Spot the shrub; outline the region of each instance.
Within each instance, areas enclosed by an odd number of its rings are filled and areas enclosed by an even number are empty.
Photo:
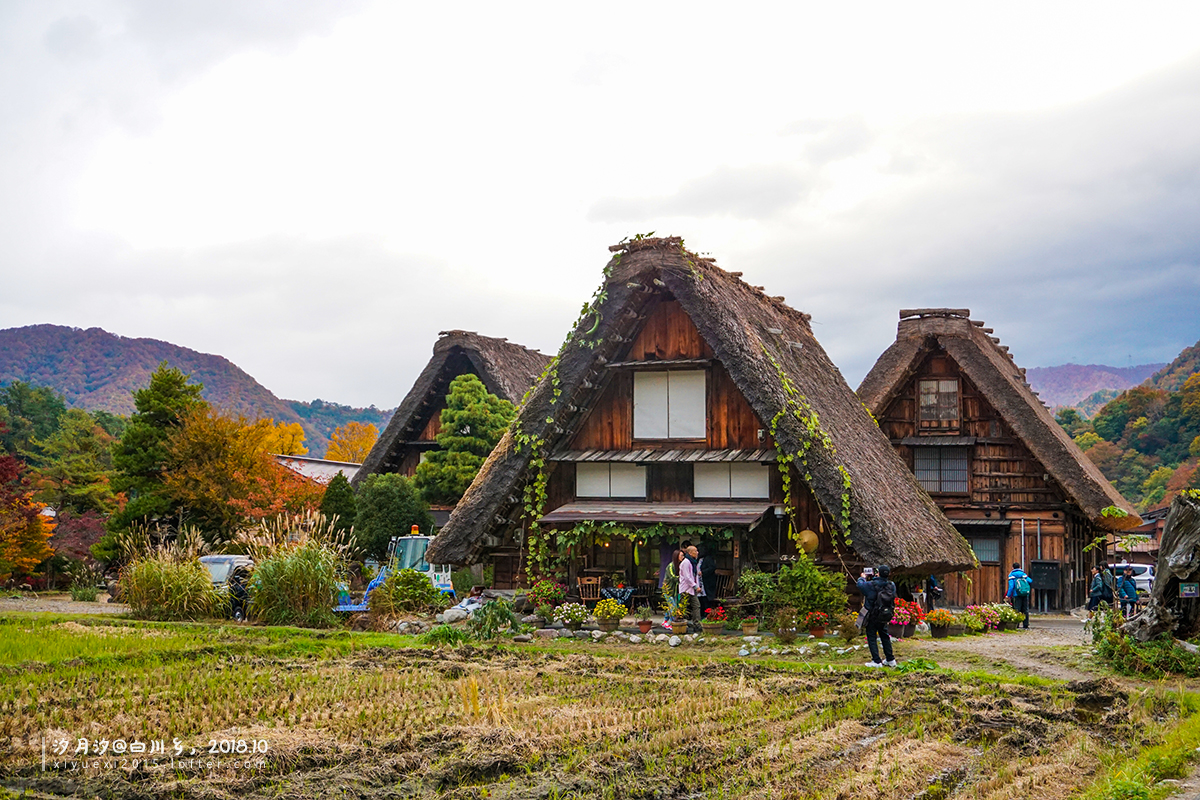
[[[73,601],[80,602],[96,602],[99,593],[98,586],[103,577],[102,571],[80,562],[71,573],[72,581],[69,591]]]
[[[428,531],[432,528],[433,520],[424,501],[408,479],[402,475],[391,473],[387,474],[373,474],[366,477],[359,488],[356,503],[357,510],[353,535],[359,553],[383,561],[387,556],[387,550],[390,540],[398,531],[406,535],[414,524],[421,530]]]
[[[776,574],[767,573],[754,569],[750,569],[741,573],[737,582],[738,593],[741,598],[748,603],[761,606],[775,587]]]
[[[653,614],[653,609],[646,604],[635,609],[634,614],[638,621],[648,621]]]
[[[577,603],[567,603],[558,607],[554,612],[554,619],[558,622],[564,624],[577,624],[582,623],[587,620],[589,613],[587,609],[583,604]]]
[[[479,585],[486,587],[492,586],[494,570],[493,566],[488,565],[483,568],[483,579],[478,579],[470,566],[452,572],[451,580],[456,596],[465,597],[474,586]]]
[[[371,591],[369,599],[370,609],[373,614],[391,616],[399,613],[425,611],[439,604],[440,593],[424,573],[411,569],[403,569],[390,572],[382,584]]]
[[[779,642],[786,645],[794,642],[797,637],[797,614],[796,609],[789,607],[783,607],[776,610],[774,616],[775,634]]]
[[[164,551],[132,559],[120,572],[119,581],[122,596],[129,605],[134,616],[143,619],[170,620],[193,620],[215,616],[221,610],[225,600],[214,586],[209,571],[196,559],[178,559]]]
[[[520,623],[512,609],[512,605],[506,601],[499,599],[494,599],[475,610],[467,621],[467,629],[473,637],[481,641],[486,641],[496,638],[504,628],[517,629]]]
[[[332,610],[338,596],[339,584],[344,581],[344,563],[336,547],[316,539],[311,539],[302,544],[282,548],[258,564],[254,571],[249,588],[250,598],[249,613],[254,618],[270,625],[297,625],[307,627],[331,627],[339,623]]]
[[[860,632],[857,622],[857,615],[848,611],[844,611],[837,615],[835,619],[837,626],[836,632],[847,644],[853,641],[860,636]]]
[[[419,637],[419,641],[423,644],[435,646],[458,646],[471,641],[471,635],[465,630],[448,625],[439,625]]]
[[[773,588],[767,592],[764,601],[769,610],[787,607],[802,615],[812,611],[836,613],[846,608],[848,599],[845,588],[846,581],[844,575],[819,568],[806,554],[800,553],[794,563],[781,567],[776,576]]]

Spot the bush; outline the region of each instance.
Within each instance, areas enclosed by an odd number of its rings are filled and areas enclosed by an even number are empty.
[[[435,646],[458,646],[471,641],[471,635],[465,630],[447,625],[440,625],[419,637],[419,641],[423,644]]]
[[[493,582],[494,568],[491,564],[483,568],[483,576],[481,580],[476,578],[475,574],[470,567],[461,568],[452,572],[451,580],[456,595],[461,598],[467,596],[471,588],[477,585],[481,585],[485,587],[491,587]]]
[[[257,565],[249,587],[250,601],[249,612],[252,618],[271,625],[297,625],[307,627],[331,627],[339,623],[332,610],[338,595],[338,584],[344,581],[344,565],[336,548],[316,539],[311,539],[300,545],[282,548]]]
[[[222,608],[225,600],[214,586],[209,571],[196,559],[177,559],[166,553],[157,553],[132,559],[120,572],[119,583],[122,596],[130,606],[134,616],[143,619],[170,620],[193,620],[216,616]]]
[[[96,584],[85,584],[73,583],[69,590],[72,601],[79,602],[96,602],[99,592]]]
[[[525,595],[536,606],[548,605],[553,606],[559,605],[565,601],[567,590],[564,585],[548,579],[543,579],[535,582]]]
[[[839,613],[847,607],[848,599],[845,588],[846,581],[842,574],[828,571],[816,566],[806,554],[800,553],[793,564],[783,566],[775,575],[774,585],[767,591],[763,601],[767,612],[786,607],[793,609],[793,613],[801,616],[810,612],[817,611],[833,614]]]
[[[96,568],[81,563],[71,572],[72,581],[69,591],[73,601],[80,602],[96,602],[99,593],[98,586],[103,577],[102,573]]]
[[[515,630],[519,628],[520,623],[508,602],[500,599],[490,601],[474,611],[466,624],[472,636],[481,641],[486,641],[496,638],[504,628]]]
[[[383,561],[387,556],[387,549],[391,538],[399,532],[406,535],[414,524],[421,530],[428,532],[432,530],[433,521],[427,506],[408,478],[398,474],[373,474],[366,477],[359,488],[356,504],[357,510],[355,521],[354,538],[359,554]]]
[[[440,593],[424,573],[411,569],[403,569],[390,572],[383,584],[372,590],[369,599],[371,613],[389,616],[393,616],[399,613],[409,613],[429,610],[436,605],[440,606]]]

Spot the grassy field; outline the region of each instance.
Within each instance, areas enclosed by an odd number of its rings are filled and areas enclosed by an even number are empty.
[[[731,643],[681,648],[563,642],[434,650],[394,635],[226,625],[137,623],[114,619],[11,615],[0,619],[0,784],[52,796],[223,798],[355,797],[554,798],[978,798],[1111,796],[1126,778],[1140,785],[1183,773],[1200,737],[1196,698],[1163,684],[1121,688],[1106,680],[1073,683],[933,669],[889,673],[838,662],[839,657],[739,661]],[[180,740],[185,758],[179,761],[42,770],[43,742],[84,739]],[[209,756],[210,740],[266,742],[265,757]],[[202,764],[185,759],[195,747]]]

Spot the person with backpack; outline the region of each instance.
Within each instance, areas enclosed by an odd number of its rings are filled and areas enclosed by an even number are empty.
[[[1088,612],[1094,612],[1101,602],[1111,605],[1114,598],[1110,575],[1098,565],[1091,568],[1092,578],[1089,590],[1089,600],[1087,606]]]
[[[1008,576],[1008,584],[1006,596],[1010,604],[1015,610],[1024,614],[1024,621],[1023,625],[1024,629],[1029,629],[1029,603],[1032,586],[1032,580],[1029,575],[1022,570],[1018,562],[1014,562],[1011,571]]]
[[[897,592],[896,585],[889,578],[891,568],[887,565],[881,565],[876,568],[866,568],[857,580],[857,585],[864,598],[865,619],[864,626],[868,646],[872,659],[866,666],[873,667],[897,667],[887,626],[892,619]],[[879,647],[876,642],[877,635],[882,644],[884,659],[880,658]]]
[[[1123,571],[1123,575],[1118,581],[1118,596],[1120,600],[1122,615],[1127,618],[1131,616],[1138,601],[1138,591],[1133,575],[1133,570],[1131,566],[1126,566]]]

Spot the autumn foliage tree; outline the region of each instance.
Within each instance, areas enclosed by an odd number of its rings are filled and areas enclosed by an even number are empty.
[[[474,374],[464,374],[452,380],[446,399],[446,406],[441,412],[441,430],[436,437],[440,449],[428,453],[426,461],[416,467],[415,484],[429,504],[453,505],[457,503],[504,432],[515,414],[515,408],[512,403],[489,393],[483,383]]]
[[[40,513],[43,506],[33,500],[22,475],[23,464],[13,456],[0,456],[0,583],[9,580],[12,576],[31,572],[40,564],[54,554],[48,543],[52,530],[52,524]]]
[[[179,509],[183,521],[199,528],[210,541],[228,541],[241,526],[284,513],[300,513],[317,508],[323,493],[322,487],[279,464],[268,449],[278,430],[271,420],[247,421],[204,406],[194,408],[184,414],[178,428],[173,431],[166,444],[164,487],[167,496]]]
[[[335,429],[331,435],[331,440],[325,458],[329,460],[357,463],[362,463],[370,451],[378,437],[378,430],[374,424],[364,425],[358,422],[352,421]]]
[[[305,433],[300,423],[278,423],[272,422],[271,427],[265,436],[262,447],[269,453],[284,455],[304,455],[309,451],[305,445]]]

